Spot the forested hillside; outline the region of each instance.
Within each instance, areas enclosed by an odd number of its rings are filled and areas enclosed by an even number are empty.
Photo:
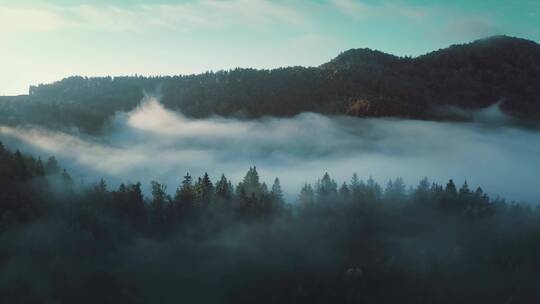
[[[370,177],[364,182],[355,173],[349,183],[338,184],[326,173],[314,185],[306,184],[301,190],[297,202],[290,204],[283,200],[280,181],[276,178],[271,187],[261,183],[256,167],[251,168],[236,186],[224,175],[216,180],[206,174],[198,179],[186,174],[170,189],[156,181],[148,185],[127,183],[110,190],[105,181],[87,187],[75,182],[53,157],[44,162],[0,146],[0,302],[5,303],[370,303],[534,303],[539,297],[540,212],[528,206],[490,198],[479,188],[471,188],[465,181],[460,187],[451,180],[444,186],[424,180],[408,191],[400,178],[393,179],[383,188]],[[142,187],[151,187],[151,195],[144,197]]]
[[[309,111],[327,114],[340,114],[371,117],[389,116],[422,119],[449,119],[436,109],[449,105],[472,109],[478,109],[500,102],[502,110],[521,119],[540,120],[540,46],[532,41],[504,36],[497,36],[462,45],[457,45],[414,58],[395,56],[367,49],[353,49],[318,67],[289,67],[270,70],[238,69],[193,75],[152,77],[103,77],[99,78],[71,77],[54,83],[31,86],[27,96],[11,97],[0,97],[0,124],[34,123],[58,127],[73,126],[89,132],[99,130],[107,119],[117,111],[133,109],[140,101],[145,92],[157,94],[165,106],[193,117],[203,117],[215,114],[225,116],[236,115],[246,117],[275,116],[290,116]]]

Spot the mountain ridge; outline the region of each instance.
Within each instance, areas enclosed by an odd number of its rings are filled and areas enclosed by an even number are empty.
[[[86,77],[74,76],[49,84],[31,86],[28,95],[0,98],[0,123],[45,123],[49,120],[60,126],[74,126],[87,131],[97,131],[115,111],[125,111],[133,109],[147,92],[158,92],[164,105],[192,117],[205,117],[210,115],[255,117],[266,116],[291,116],[307,111],[325,114],[367,117],[397,117],[434,120],[445,119],[436,108],[453,106],[469,109],[481,109],[499,102],[504,112],[519,119],[540,121],[540,45],[530,40],[506,36],[494,36],[467,43],[454,45],[415,57],[401,57],[366,48],[348,50],[317,67],[289,67],[267,70],[237,69],[188,75],[149,77],[136,76],[104,77]]]

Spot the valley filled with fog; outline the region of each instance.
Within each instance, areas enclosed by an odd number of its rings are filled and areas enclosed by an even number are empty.
[[[216,117],[204,119],[192,119],[163,107],[157,98],[147,96],[135,110],[128,112],[118,112],[99,135],[90,136],[73,130],[55,131],[34,126],[0,127],[0,139],[10,147],[24,149],[43,159],[53,154],[65,165],[78,183],[91,184],[104,177],[113,187],[127,181],[143,183],[144,191],[148,193],[150,180],[157,180],[167,185],[172,194],[187,171],[193,176],[200,176],[207,171],[214,181],[224,172],[234,183],[239,182],[250,166],[257,166],[262,181],[270,184],[276,176],[280,178],[287,200],[294,203],[303,184],[315,182],[326,170],[339,184],[349,181],[354,171],[364,180],[371,176],[384,186],[389,178],[402,177],[408,186],[415,186],[424,176],[443,184],[449,179],[454,179],[459,186],[466,180],[474,188],[481,185],[490,196],[500,195],[508,199],[533,203],[540,194],[538,183],[540,173],[535,166],[540,150],[540,132],[510,125],[508,119],[494,107],[472,114],[476,122],[440,122],[394,119],[365,119],[346,117],[332,117],[311,113],[304,113],[291,118],[265,118],[254,120]]]

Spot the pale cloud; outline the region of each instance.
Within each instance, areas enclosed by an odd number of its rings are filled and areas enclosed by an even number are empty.
[[[29,142],[43,150],[49,153],[61,156],[68,150],[76,155],[76,161],[82,165],[87,166],[94,166],[96,170],[106,172],[112,174],[117,174],[121,173],[134,163],[141,161],[145,158],[139,152],[127,153],[115,148],[99,144],[91,143],[91,142],[66,133],[56,132],[35,128],[29,128],[17,129],[9,127],[0,126],[0,134],[11,136],[25,142]]]
[[[308,19],[299,8],[266,0],[243,0],[221,1],[197,0],[195,1],[176,4],[144,4],[125,7],[114,5],[100,5],[54,6],[34,8],[18,8],[0,4],[0,32],[22,33],[27,32],[43,32],[59,30],[82,29],[120,32],[129,31],[136,32],[159,29],[168,30],[179,30],[209,28],[219,29],[231,25],[248,25],[253,28],[273,24],[281,24],[297,26],[304,26],[308,25]]]
[[[444,33],[448,36],[457,39],[469,39],[480,38],[501,33],[501,30],[493,19],[483,16],[457,16],[453,18],[450,18],[443,29]]]
[[[237,20],[248,20],[253,22],[248,25],[255,25],[258,23],[284,22],[288,24],[303,26],[308,24],[307,18],[301,10],[293,7],[294,6],[280,4],[275,1],[257,0],[247,0],[219,1],[205,0],[200,2],[210,11],[214,11],[219,12],[219,14],[231,17]]]
[[[221,20],[212,18],[202,10],[200,6],[195,7],[189,4],[164,5],[143,5],[127,8],[123,8],[116,6],[103,6],[85,5],[64,9],[64,18],[69,19],[71,24],[80,28],[94,29],[117,32],[132,31],[140,31],[160,29],[172,30],[177,29],[183,30],[187,27],[209,27],[218,25]]]
[[[447,39],[463,41],[463,40],[476,39],[497,34],[501,34],[502,30],[493,14],[486,10],[481,13],[475,14],[461,10],[451,9],[435,4],[422,6],[418,6],[396,2],[383,1],[376,3],[369,3],[358,0],[329,0],[334,7],[343,14],[350,16],[353,20],[368,21],[390,21],[397,24],[403,24],[403,21],[412,21],[418,24],[430,24],[418,29],[418,33],[426,33],[431,37],[436,38],[443,37]]]
[[[191,120],[165,109],[156,98],[151,97],[147,97],[143,103],[128,115],[125,123],[130,127],[134,129],[143,131],[158,135],[183,137],[186,136],[197,136],[201,137],[218,136],[240,136],[247,132],[246,128],[251,128],[252,124],[248,122],[241,123],[233,120]]]
[[[414,20],[421,20],[425,18],[430,17],[433,13],[432,9],[401,4],[383,2],[378,4],[371,4],[355,0],[330,0],[330,3],[339,11],[356,19],[369,19],[392,18],[402,18]]]
[[[4,32],[44,32],[58,29],[66,26],[65,20],[56,10],[43,10],[16,8],[4,7],[0,6],[0,33]]]

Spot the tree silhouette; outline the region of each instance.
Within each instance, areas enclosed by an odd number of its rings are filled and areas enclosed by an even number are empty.
[[[54,175],[60,173],[60,169],[58,165],[58,163],[55,157],[54,156],[50,156],[52,157],[49,157],[45,165],[45,173],[48,175]]]
[[[229,200],[232,198],[233,192],[234,191],[230,183],[227,179],[224,174],[222,174],[220,179],[217,183],[216,181],[215,191],[218,198],[220,198],[224,200]]]
[[[192,177],[187,172],[183,179],[179,188],[177,188],[174,199],[175,208],[178,216],[181,218],[186,217],[189,213],[193,211],[194,205],[193,205],[195,197],[194,188],[192,182]]]

